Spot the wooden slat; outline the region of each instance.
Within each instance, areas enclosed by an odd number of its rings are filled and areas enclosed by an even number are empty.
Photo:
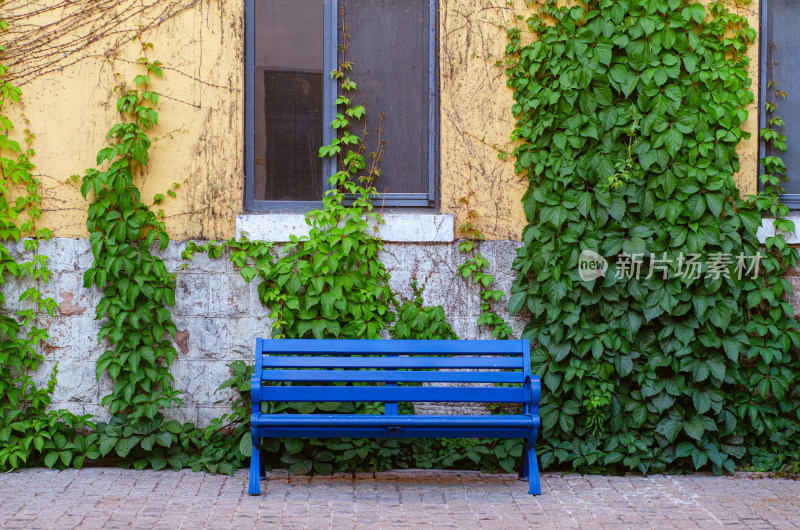
[[[262,339],[261,345],[264,354],[295,355],[314,354],[337,355],[482,355],[523,356],[521,341],[481,340],[468,341],[464,340],[339,340],[326,339],[320,340],[296,339]]]
[[[397,429],[386,427],[300,427],[267,426],[255,428],[259,436],[264,438],[287,437],[348,438],[360,437],[379,438],[523,438],[528,439],[531,431],[529,427],[491,427],[487,428],[465,427],[442,428],[420,427],[408,427]]]
[[[261,380],[266,381],[315,382],[337,381],[360,382],[472,382],[495,383],[524,383],[524,372],[502,372],[490,371],[468,372],[424,371],[401,371],[387,370],[375,371],[353,370],[278,370],[262,370]]]
[[[402,368],[425,369],[461,368],[484,369],[523,369],[521,357],[515,358],[493,357],[353,357],[322,357],[270,356],[264,355],[262,362],[262,367],[287,368],[374,368],[381,369]]]
[[[362,426],[385,427],[453,427],[538,427],[537,418],[528,415],[393,415],[343,414],[264,414],[259,416],[256,426],[317,427],[341,427]]]
[[[520,403],[529,402],[531,393],[525,391],[524,387],[510,388],[462,387],[391,387],[315,386],[263,386],[261,390],[261,401],[297,402],[426,402],[475,402]]]

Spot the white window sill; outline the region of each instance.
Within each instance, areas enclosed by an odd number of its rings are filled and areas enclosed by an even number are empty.
[[[379,227],[378,235],[385,241],[392,242],[454,242],[454,216],[448,214],[414,213],[383,213],[384,224]],[[291,235],[300,236],[307,235],[310,228],[306,223],[303,213],[265,213],[263,214],[247,214],[237,216],[235,226],[237,239],[246,231],[248,239],[278,242],[289,242]]]
[[[800,212],[792,212],[784,218],[794,222],[795,227],[795,233],[784,233],[785,236],[788,243],[792,245],[800,245]],[[762,226],[758,229],[757,236],[760,243],[764,244],[767,237],[775,237],[776,233],[773,218],[764,218],[762,221]]]

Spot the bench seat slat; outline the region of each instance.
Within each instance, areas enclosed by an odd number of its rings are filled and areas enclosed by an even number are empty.
[[[518,358],[486,357],[347,357],[309,357],[271,356],[264,356],[262,367],[289,368],[380,368],[384,369],[401,368],[432,369],[446,368],[501,369],[522,369],[522,361]]]
[[[444,427],[451,428],[472,426],[481,428],[502,427],[513,427],[538,428],[539,418],[528,415],[491,415],[479,416],[457,415],[377,415],[355,414],[277,414],[260,416],[256,422],[258,426],[311,427],[360,427],[364,426],[379,427]]]
[[[530,392],[523,387],[511,388],[463,387],[433,387],[347,386],[262,386],[261,391],[261,401],[300,402],[467,402],[523,403],[530,401]]]
[[[530,434],[530,427],[490,427],[486,428],[470,427],[437,428],[423,427],[411,427],[399,429],[395,429],[384,427],[296,427],[279,426],[275,427],[253,427],[260,437],[267,438],[295,437],[336,438],[357,438],[361,437],[376,438],[527,438]]]
[[[322,382],[340,381],[357,382],[473,382],[496,383],[524,383],[524,376],[523,372],[500,372],[492,371],[470,372],[420,371],[401,371],[387,370],[375,371],[353,370],[293,370],[273,369],[262,371],[261,381]]]
[[[295,355],[310,354],[343,355],[428,355],[432,354],[451,355],[483,355],[522,356],[523,352],[518,341],[480,340],[471,341],[419,340],[348,340],[340,339],[332,340],[284,339],[270,339],[262,341],[262,353]]]

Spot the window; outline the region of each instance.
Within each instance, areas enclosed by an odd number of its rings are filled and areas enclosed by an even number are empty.
[[[760,128],[767,127],[767,118],[764,106],[767,101],[777,102],[778,107],[773,116],[783,117],[789,149],[781,155],[787,167],[787,174],[790,180],[784,186],[786,192],[782,197],[782,202],[793,209],[800,209],[800,25],[797,21],[800,4],[795,0],[763,0],[761,8],[760,75]],[[776,89],[788,92],[787,98],[776,97]],[[760,158],[765,156],[763,141],[760,150]],[[776,80],[776,86],[769,85]]]
[[[335,132],[329,127],[336,114],[337,83],[328,74],[336,67],[338,46],[342,39],[340,8],[344,8],[348,39],[347,60],[353,62],[351,77],[359,86],[353,102],[367,103],[368,124],[367,151],[375,151],[380,113],[385,113],[381,136],[387,141],[382,162],[382,175],[374,184],[383,196],[377,200],[387,206],[432,207],[436,202],[437,130],[436,0],[246,0],[245,115],[245,209],[250,210],[300,210],[319,206],[330,176],[336,170],[332,161],[317,158],[319,147],[330,142]],[[351,130],[361,132],[363,126]]]

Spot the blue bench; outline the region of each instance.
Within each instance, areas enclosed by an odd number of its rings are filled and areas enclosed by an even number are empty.
[[[260,479],[262,472],[260,438],[295,437],[344,438],[523,438],[526,442],[519,478],[529,480],[529,494],[540,494],[540,480],[534,447],[540,425],[538,410],[541,386],[538,376],[530,375],[530,341],[386,340],[269,340],[258,338],[256,344],[255,370],[251,382],[252,415],[251,424],[253,445],[248,492],[255,495],[260,494]],[[522,414],[508,415],[399,415],[398,402],[472,402],[517,403],[522,405]],[[260,412],[262,402],[385,402],[385,414],[269,414]],[[442,383],[502,383],[506,386],[441,386]],[[420,386],[419,383],[441,384],[436,386]],[[284,382],[292,382],[293,386],[280,385]]]

